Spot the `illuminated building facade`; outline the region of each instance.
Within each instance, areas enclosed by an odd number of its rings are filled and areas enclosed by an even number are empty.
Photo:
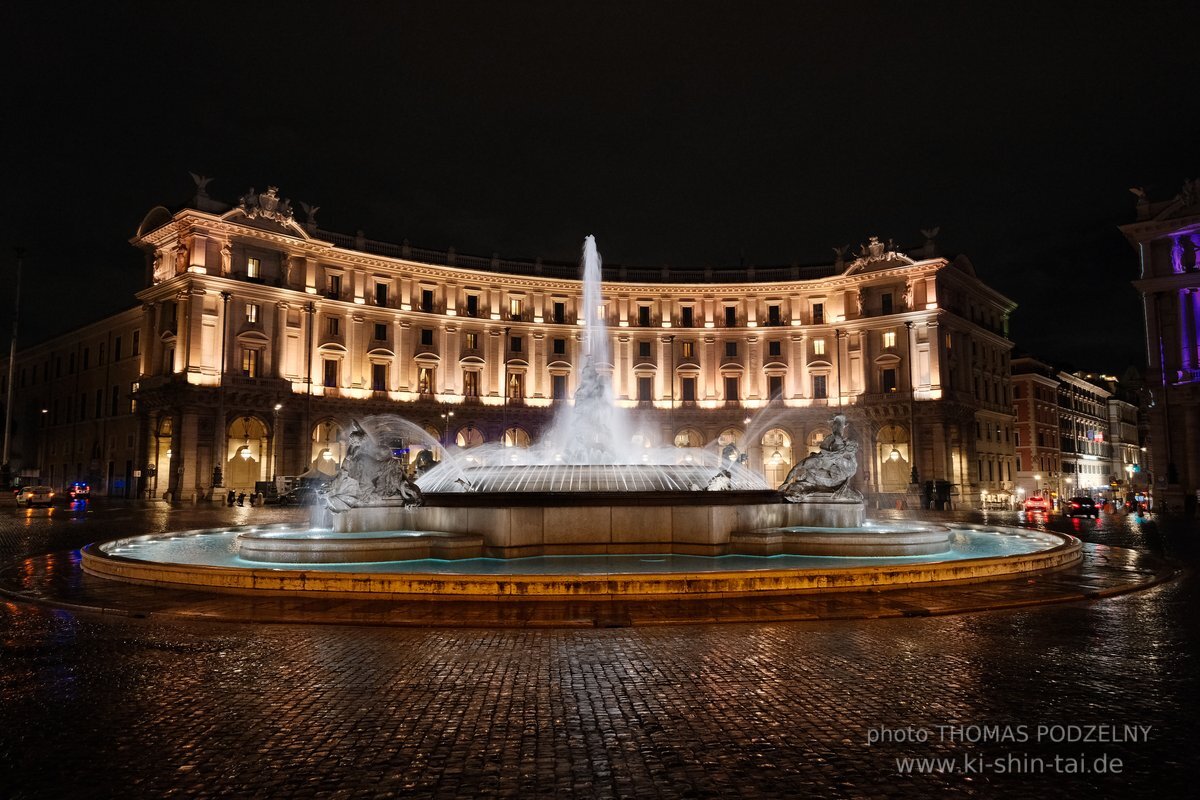
[[[141,491],[181,499],[210,496],[215,485],[241,490],[271,476],[333,471],[341,456],[340,433],[351,418],[393,412],[415,421],[442,443],[467,447],[493,440],[524,447],[548,425],[557,404],[571,402],[581,362],[582,288],[577,264],[481,258],[383,243],[321,230],[312,217],[300,224],[274,189],[223,206],[200,190],[190,206],[175,212],[159,207],[149,213],[132,240],[147,256],[147,287],[138,294],[139,308],[119,315],[121,329],[137,318],[138,374],[132,377]],[[936,257],[931,241],[916,259],[874,238],[853,257],[825,267],[748,268],[736,270],[605,267],[603,315],[610,329],[612,364],[607,365],[617,403],[629,408],[640,442],[685,446],[736,443],[774,485],[826,434],[832,413],[846,412],[863,453],[859,483],[882,506],[907,496],[915,467],[920,481],[945,481],[968,506],[1015,487],[1007,323],[1015,304],[979,281],[969,260]],[[55,353],[77,341],[74,334],[40,346]],[[101,452],[97,471],[104,476],[108,455]]]
[[[1194,511],[1200,486],[1200,260],[1200,183],[1194,180],[1186,182],[1178,195],[1168,201],[1151,203],[1144,190],[1137,189],[1137,221],[1120,227],[1130,243],[1137,249],[1141,275],[1132,283],[1142,293],[1146,327],[1147,376],[1144,389],[1150,427],[1149,440],[1153,481],[1157,502],[1173,508]]]

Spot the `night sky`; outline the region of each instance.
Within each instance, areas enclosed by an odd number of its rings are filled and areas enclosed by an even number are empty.
[[[594,232],[606,262],[633,265],[829,264],[833,245],[857,245],[873,234],[917,247],[921,229],[940,224],[943,253],[969,255],[982,279],[1019,303],[1011,333],[1019,349],[1081,368],[1116,371],[1143,360],[1135,256],[1115,227],[1134,218],[1131,186],[1146,186],[1153,200],[1167,199],[1200,170],[1199,3],[1058,4],[902,3],[559,2],[291,4],[91,4],[68,13],[52,3],[5,3],[5,188],[0,219],[0,281],[12,284],[14,245],[26,247],[22,345],[131,305],[143,278],[143,256],[126,243],[148,209],[185,204],[194,192],[188,170],[213,177],[210,194],[231,202],[251,186],[321,206],[317,220],[328,229],[474,254],[574,260],[583,236]],[[11,291],[0,292],[4,349],[11,317]]]

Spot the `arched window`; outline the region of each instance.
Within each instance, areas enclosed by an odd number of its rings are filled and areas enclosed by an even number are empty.
[[[769,484],[773,486],[779,486],[783,482],[794,463],[791,435],[782,429],[777,428],[766,431],[761,440],[763,459],[762,467]]]

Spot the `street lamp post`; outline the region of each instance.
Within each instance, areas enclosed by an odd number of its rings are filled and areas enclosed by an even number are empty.
[[[443,427],[444,431],[442,439],[442,445],[444,449],[448,446],[450,428],[454,415],[454,411],[450,410],[439,415],[443,421]]]
[[[6,390],[7,392],[4,423],[2,460],[0,460],[0,476],[6,489],[12,484],[10,460],[14,389],[15,364],[19,318],[21,278],[23,257],[23,248],[16,248],[16,276],[14,284],[14,305]]]

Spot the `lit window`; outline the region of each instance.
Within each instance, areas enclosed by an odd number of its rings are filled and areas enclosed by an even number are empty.
[[[685,341],[681,343],[681,354],[682,358],[689,359],[694,357],[694,343],[690,341]]]
[[[257,323],[259,319],[259,315],[261,309],[259,304],[251,303],[246,304],[246,318],[248,323]]]
[[[260,277],[260,262],[258,258],[251,257],[247,259],[247,266],[246,273],[248,278],[256,278]]]
[[[523,298],[512,297],[510,300],[509,306],[510,318],[514,320],[520,320],[523,312]]]
[[[465,348],[468,349],[473,350],[478,348],[478,334],[474,333],[465,333]]]
[[[894,331],[885,331],[882,335],[882,344],[884,348],[891,348],[896,346],[896,335]]]
[[[242,376],[247,377],[254,378],[258,376],[259,366],[259,350],[246,348],[242,352]]]
[[[813,340],[813,351],[815,355],[825,355],[825,340],[822,338],[817,338]]]

